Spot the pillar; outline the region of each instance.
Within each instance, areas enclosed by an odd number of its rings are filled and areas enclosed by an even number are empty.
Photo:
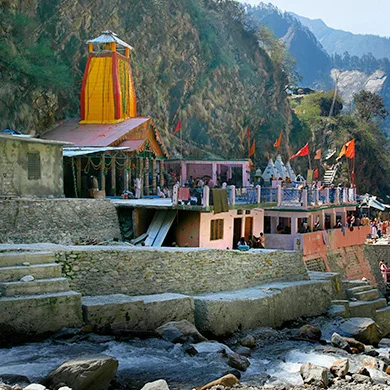
[[[179,188],[179,185],[177,184],[176,183],[173,187],[172,200],[172,204],[174,205],[178,205]]]
[[[101,164],[100,169],[100,190],[104,190],[104,192],[106,187],[105,174],[105,155],[103,154],[100,159]]]
[[[346,226],[347,216],[347,212],[345,208],[343,208],[341,217],[341,221],[343,226]]]
[[[81,158],[77,158],[77,162],[76,164],[77,170],[76,175],[77,187],[78,197],[81,197],[81,163]]]
[[[164,161],[162,160],[160,160],[159,163],[160,182],[160,188],[163,189],[165,183],[164,172]]]
[[[328,204],[326,205],[330,204],[330,190],[331,189],[327,188],[325,190],[325,204]]]
[[[115,156],[112,156],[111,159],[111,194],[112,196],[116,196],[116,169]]]
[[[331,210],[330,219],[330,225],[332,229],[336,224],[336,213],[335,209],[331,209],[330,212]]]
[[[184,186],[187,180],[187,165],[182,159],[181,164],[181,182],[182,186]]]
[[[145,163],[144,176],[144,195],[149,195],[149,162],[149,158],[145,158],[144,163]]]
[[[277,193],[277,204],[279,207],[282,203],[282,188],[278,180]]]
[[[320,216],[319,222],[320,226],[320,230],[324,230],[324,226],[325,216],[324,210],[321,210],[320,213],[319,218]]]
[[[228,166],[227,176],[227,180],[231,180],[232,178],[232,167],[230,166]]]
[[[152,160],[152,190],[154,195],[158,194],[157,193],[157,165],[156,160],[154,157]]]
[[[271,218],[270,216],[271,227],[270,225],[271,230],[271,234],[276,234],[277,230],[276,227],[277,229],[278,221],[278,217],[276,217],[272,216]]]
[[[315,189],[315,205],[318,205],[319,203],[319,193],[320,193],[319,189]]]
[[[313,218],[313,214],[309,214],[307,218],[308,226],[311,232],[313,231],[314,222]]]
[[[138,178],[142,180],[141,181],[142,183],[144,180],[144,162],[142,158],[139,158],[138,161],[139,170],[138,174]],[[140,196],[142,199],[143,195],[143,187],[141,184],[141,187],[140,192],[141,192]]]
[[[206,184],[203,189],[203,193],[202,206],[205,207],[209,207],[210,195],[210,189]]]
[[[214,162],[212,164],[212,173],[211,177],[215,185],[217,184],[217,164],[218,163]]]
[[[297,227],[298,222],[298,218],[296,216],[292,216],[291,219],[291,235],[296,235],[298,231],[298,225]]]
[[[307,208],[308,204],[307,197],[308,199],[307,189],[303,189],[302,192],[302,204],[303,208]]]
[[[247,176],[245,164],[243,164],[242,167],[242,187],[246,187],[248,183],[247,182]]]
[[[231,185],[230,188],[230,205],[235,205],[236,191],[236,187],[233,185]]]
[[[124,164],[123,177],[124,191],[129,190],[129,157],[126,155]]]
[[[259,204],[261,203],[261,187],[260,185],[256,185],[256,199],[257,197],[256,203]]]

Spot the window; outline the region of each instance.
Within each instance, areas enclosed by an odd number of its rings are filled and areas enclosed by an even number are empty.
[[[224,219],[218,219],[216,220],[212,220],[210,226],[210,240],[218,240],[223,238]]]
[[[34,152],[36,153],[27,153],[28,161],[28,180],[36,180],[41,178],[40,160],[40,156],[39,152]]]
[[[251,210],[245,210],[245,214],[248,215],[252,214],[251,213]]]

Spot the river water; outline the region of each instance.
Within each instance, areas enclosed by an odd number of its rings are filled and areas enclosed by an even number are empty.
[[[83,340],[79,337],[68,340],[49,339],[45,341],[0,349],[0,374],[19,374],[27,376],[32,382],[37,382],[55,368],[65,361],[85,355],[102,353],[115,357],[119,362],[117,378],[122,385],[117,389],[140,389],[145,383],[159,379],[166,379],[171,390],[178,389],[191,389],[216,379],[232,370],[227,364],[227,359],[220,353],[200,353],[194,356],[188,355],[181,344],[176,344],[153,338],[140,340],[136,338],[125,341],[118,341],[111,338],[92,335]],[[265,383],[300,385],[302,381],[299,372],[302,363],[309,362],[329,368],[333,362],[342,357],[349,357],[351,372],[363,365],[364,355],[349,355],[328,345],[290,340],[289,338],[293,332],[290,328],[278,331],[265,328],[252,331],[258,343],[249,359],[251,364],[246,372],[242,373],[241,382],[259,386]],[[329,340],[333,331],[337,330],[337,323],[328,319],[315,320],[323,332],[323,338]],[[380,344],[379,352],[383,356],[389,357],[390,339],[388,343]],[[390,376],[370,368],[370,374],[379,378],[390,379]],[[234,344],[238,337],[233,337],[225,342],[234,349]]]

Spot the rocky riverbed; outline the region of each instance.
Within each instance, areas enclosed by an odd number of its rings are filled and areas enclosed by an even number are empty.
[[[141,389],[146,383],[164,379],[170,390],[184,390],[202,386],[228,374],[233,374],[240,380],[234,387],[240,389],[308,389],[313,388],[352,389],[390,389],[389,360],[390,339],[381,339],[376,330],[369,324],[370,330],[362,336],[366,344],[343,337],[336,337],[335,333],[345,333],[348,323],[342,319],[319,318],[298,321],[281,330],[265,328],[237,333],[228,339],[216,341],[206,340],[193,329],[177,327],[171,324],[158,330],[153,337],[135,337],[131,335],[99,335],[81,330],[66,330],[45,341],[0,349],[0,378],[5,377],[11,386],[18,382],[8,374],[26,376],[25,380],[36,383],[45,383],[48,389],[58,390],[60,386],[44,380],[48,373],[66,361],[85,356],[108,355],[118,362],[118,370],[110,385],[110,390]],[[232,383],[216,384],[215,389],[231,388]],[[341,366],[336,369],[343,374],[335,374],[334,364]],[[370,341],[376,347],[368,345]]]

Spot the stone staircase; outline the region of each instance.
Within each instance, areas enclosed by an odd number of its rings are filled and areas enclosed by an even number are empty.
[[[387,305],[387,300],[381,296],[380,292],[368,282],[360,281],[343,281],[343,285],[346,299],[337,300],[333,300],[328,313],[334,316],[341,316],[346,318],[357,317],[368,317],[374,319],[379,326],[379,327],[388,332],[390,331],[390,306]]]
[[[25,336],[30,337],[36,335],[57,331],[62,328],[82,325],[81,294],[71,291],[69,287],[69,281],[61,276],[61,266],[55,262],[54,254],[49,252],[2,252],[0,256],[0,311],[2,315],[0,319],[0,343],[7,341],[8,337],[17,338]]]
[[[334,169],[327,169],[324,174],[323,183],[328,186],[333,183],[335,177],[337,172],[337,167],[338,169],[337,163]]]

